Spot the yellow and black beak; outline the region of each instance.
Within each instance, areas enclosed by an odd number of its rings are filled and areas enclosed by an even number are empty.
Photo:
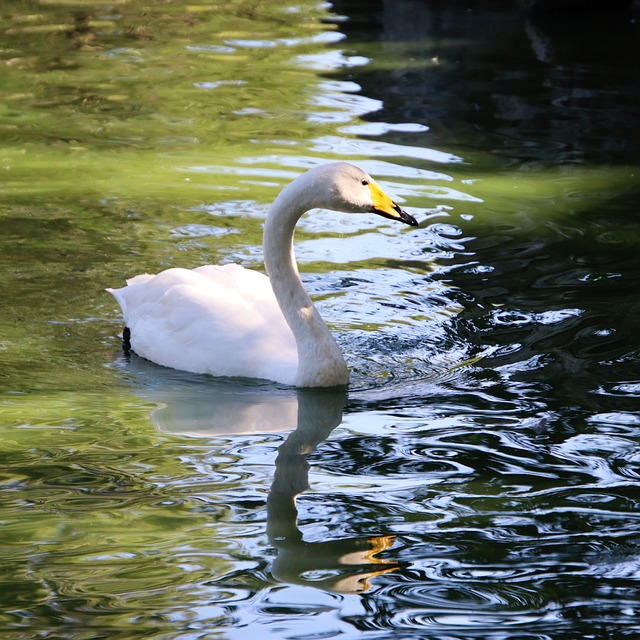
[[[414,227],[418,227],[418,223],[415,218],[403,210],[386,194],[382,190],[375,182],[371,182],[369,186],[371,193],[373,203],[372,212],[386,218],[404,223]]]

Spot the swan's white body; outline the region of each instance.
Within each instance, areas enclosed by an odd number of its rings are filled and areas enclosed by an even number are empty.
[[[144,274],[127,280],[127,287],[112,292],[125,312],[125,323],[130,330],[132,347],[139,356],[168,367],[213,375],[242,376],[270,379],[292,384],[297,370],[297,352],[295,339],[276,300],[268,276],[235,264],[202,266],[193,270],[173,268],[154,275]]]
[[[310,209],[321,208],[350,212],[371,212],[415,226],[416,221],[394,204],[365,172],[347,163],[329,163],[317,167],[304,174],[285,187],[269,210],[264,229],[264,260],[269,277],[237,265],[205,266],[192,270],[173,268],[154,275],[140,275],[128,280],[126,287],[110,291],[121,306],[130,335],[131,348],[142,357],[167,367],[217,376],[236,376],[266,379],[298,387],[325,387],[348,384],[349,373],[340,349],[311,301],[302,284],[293,253],[293,237],[295,225],[302,214]]]

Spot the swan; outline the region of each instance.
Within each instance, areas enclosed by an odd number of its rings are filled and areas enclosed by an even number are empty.
[[[347,162],[333,162],[319,165],[302,174],[284,188],[270,207],[266,217],[263,239],[264,263],[268,276],[236,264],[208,265],[193,269],[171,268],[155,275],[143,274],[129,279],[125,287],[107,290],[114,296],[122,309],[125,325],[124,340],[136,354],[159,365],[200,374],[264,379],[297,387],[327,387],[348,385],[349,372],[341,351],[303,286],[293,251],[294,227],[303,214],[312,209],[326,209],[352,213],[372,213],[416,227],[417,221],[392,201],[366,172]]]

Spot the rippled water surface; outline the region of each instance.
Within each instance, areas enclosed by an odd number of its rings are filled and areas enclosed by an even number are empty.
[[[6,0],[0,8],[0,264],[0,453],[1,457],[0,636],[10,638],[229,638],[392,638],[493,639],[636,638],[640,636],[640,288],[638,27],[633,14],[531,18],[499,3],[380,2],[130,2]],[[281,187],[305,169],[327,159],[347,159],[364,167],[420,221],[420,229],[400,228],[382,219],[323,212],[302,218],[295,246],[306,285],[345,352],[353,376],[349,391],[294,391],[259,381],[218,380],[163,369],[120,351],[121,313],[104,289],[140,272],[231,261],[262,269],[261,232],[266,209]]]

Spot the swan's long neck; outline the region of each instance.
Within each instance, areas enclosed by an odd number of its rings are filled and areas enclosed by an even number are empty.
[[[300,387],[345,385],[348,381],[348,370],[340,349],[309,297],[300,278],[293,248],[293,239],[295,226],[302,214],[308,210],[323,205],[313,202],[313,184],[300,178],[284,188],[271,206],[266,219],[263,244],[265,265],[278,303],[295,338],[298,352],[298,369],[295,384]]]

